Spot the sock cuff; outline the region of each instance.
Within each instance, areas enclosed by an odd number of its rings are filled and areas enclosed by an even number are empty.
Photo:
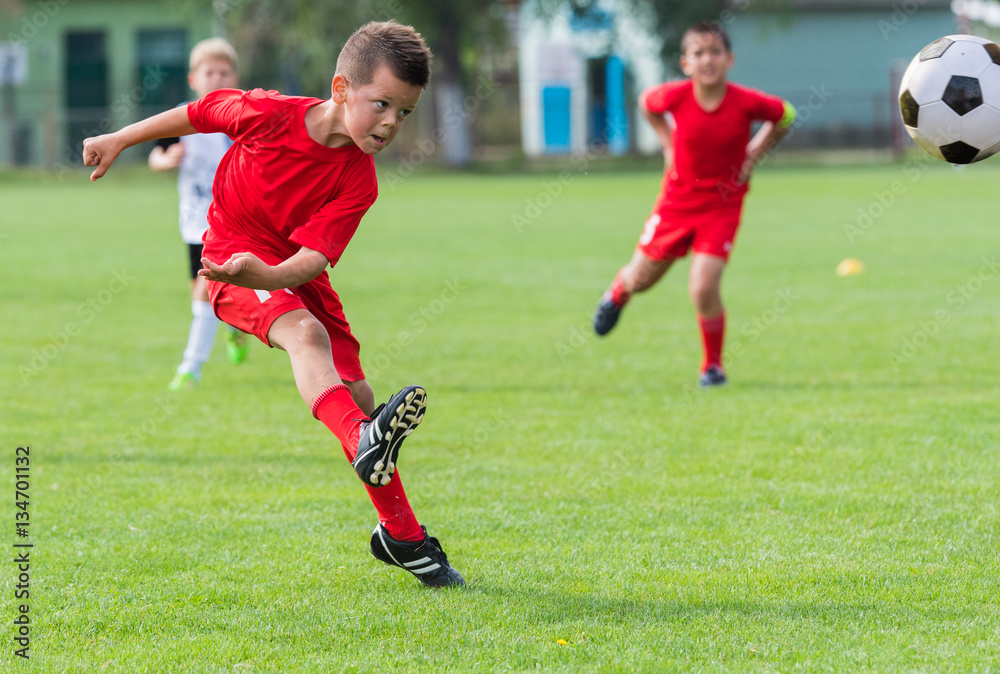
[[[718,316],[710,318],[707,318],[699,314],[698,319],[699,324],[705,327],[717,327],[724,324],[726,315],[723,313]]]
[[[322,402],[333,393],[340,389],[344,389],[349,391],[349,387],[343,384],[338,384],[328,388],[319,394],[313,402],[311,406],[311,411],[313,416],[318,419],[318,410]]]
[[[191,305],[192,313],[195,317],[210,316],[215,316],[210,302],[197,300],[193,300]]]
[[[631,295],[624,282],[621,271],[619,271],[608,290],[607,294],[610,300],[619,308],[623,308],[629,299]]]

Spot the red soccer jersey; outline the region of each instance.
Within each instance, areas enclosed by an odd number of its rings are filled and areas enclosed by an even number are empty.
[[[270,265],[288,258],[304,246],[321,252],[335,265],[352,238],[363,216],[377,198],[377,181],[372,157],[353,145],[341,148],[325,147],[309,137],[304,120],[307,109],[323,101],[315,98],[285,96],[272,91],[219,89],[188,105],[188,117],[200,133],[223,132],[236,141],[219,165],[213,185],[213,200],[208,217],[210,229],[206,236],[231,242],[228,252],[250,251],[261,255]]]
[[[731,199],[742,198],[749,186],[737,182],[744,161],[752,123],[756,121],[778,122],[784,114],[784,100],[729,82],[721,105],[712,112],[706,112],[696,100],[691,79],[666,83],[649,89],[644,94],[645,108],[656,114],[672,113],[676,127],[673,134],[673,166],[664,176],[661,199],[663,203],[683,208],[694,208],[731,203]]]

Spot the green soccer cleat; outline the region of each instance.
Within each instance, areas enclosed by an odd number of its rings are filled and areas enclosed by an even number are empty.
[[[249,340],[247,334],[239,330],[233,329],[226,330],[225,338],[227,355],[229,361],[233,364],[239,364],[246,360],[249,348]]]
[[[190,372],[186,372],[182,373],[177,373],[168,386],[170,391],[191,390],[196,388],[200,383],[200,376]]]

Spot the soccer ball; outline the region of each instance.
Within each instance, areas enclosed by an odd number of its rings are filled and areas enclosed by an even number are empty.
[[[931,155],[954,164],[967,164],[985,159],[1000,150],[1000,46],[986,39],[970,35],[951,35],[936,40],[921,50],[908,65],[901,81],[899,103],[905,128],[916,143]]]

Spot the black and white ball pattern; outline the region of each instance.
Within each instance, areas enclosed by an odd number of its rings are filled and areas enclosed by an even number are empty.
[[[920,51],[909,64],[902,79],[899,99],[901,114],[906,130],[916,143],[931,155],[954,164],[967,164],[985,159],[1000,150],[1000,46],[990,40],[970,35],[951,35],[937,40]]]

